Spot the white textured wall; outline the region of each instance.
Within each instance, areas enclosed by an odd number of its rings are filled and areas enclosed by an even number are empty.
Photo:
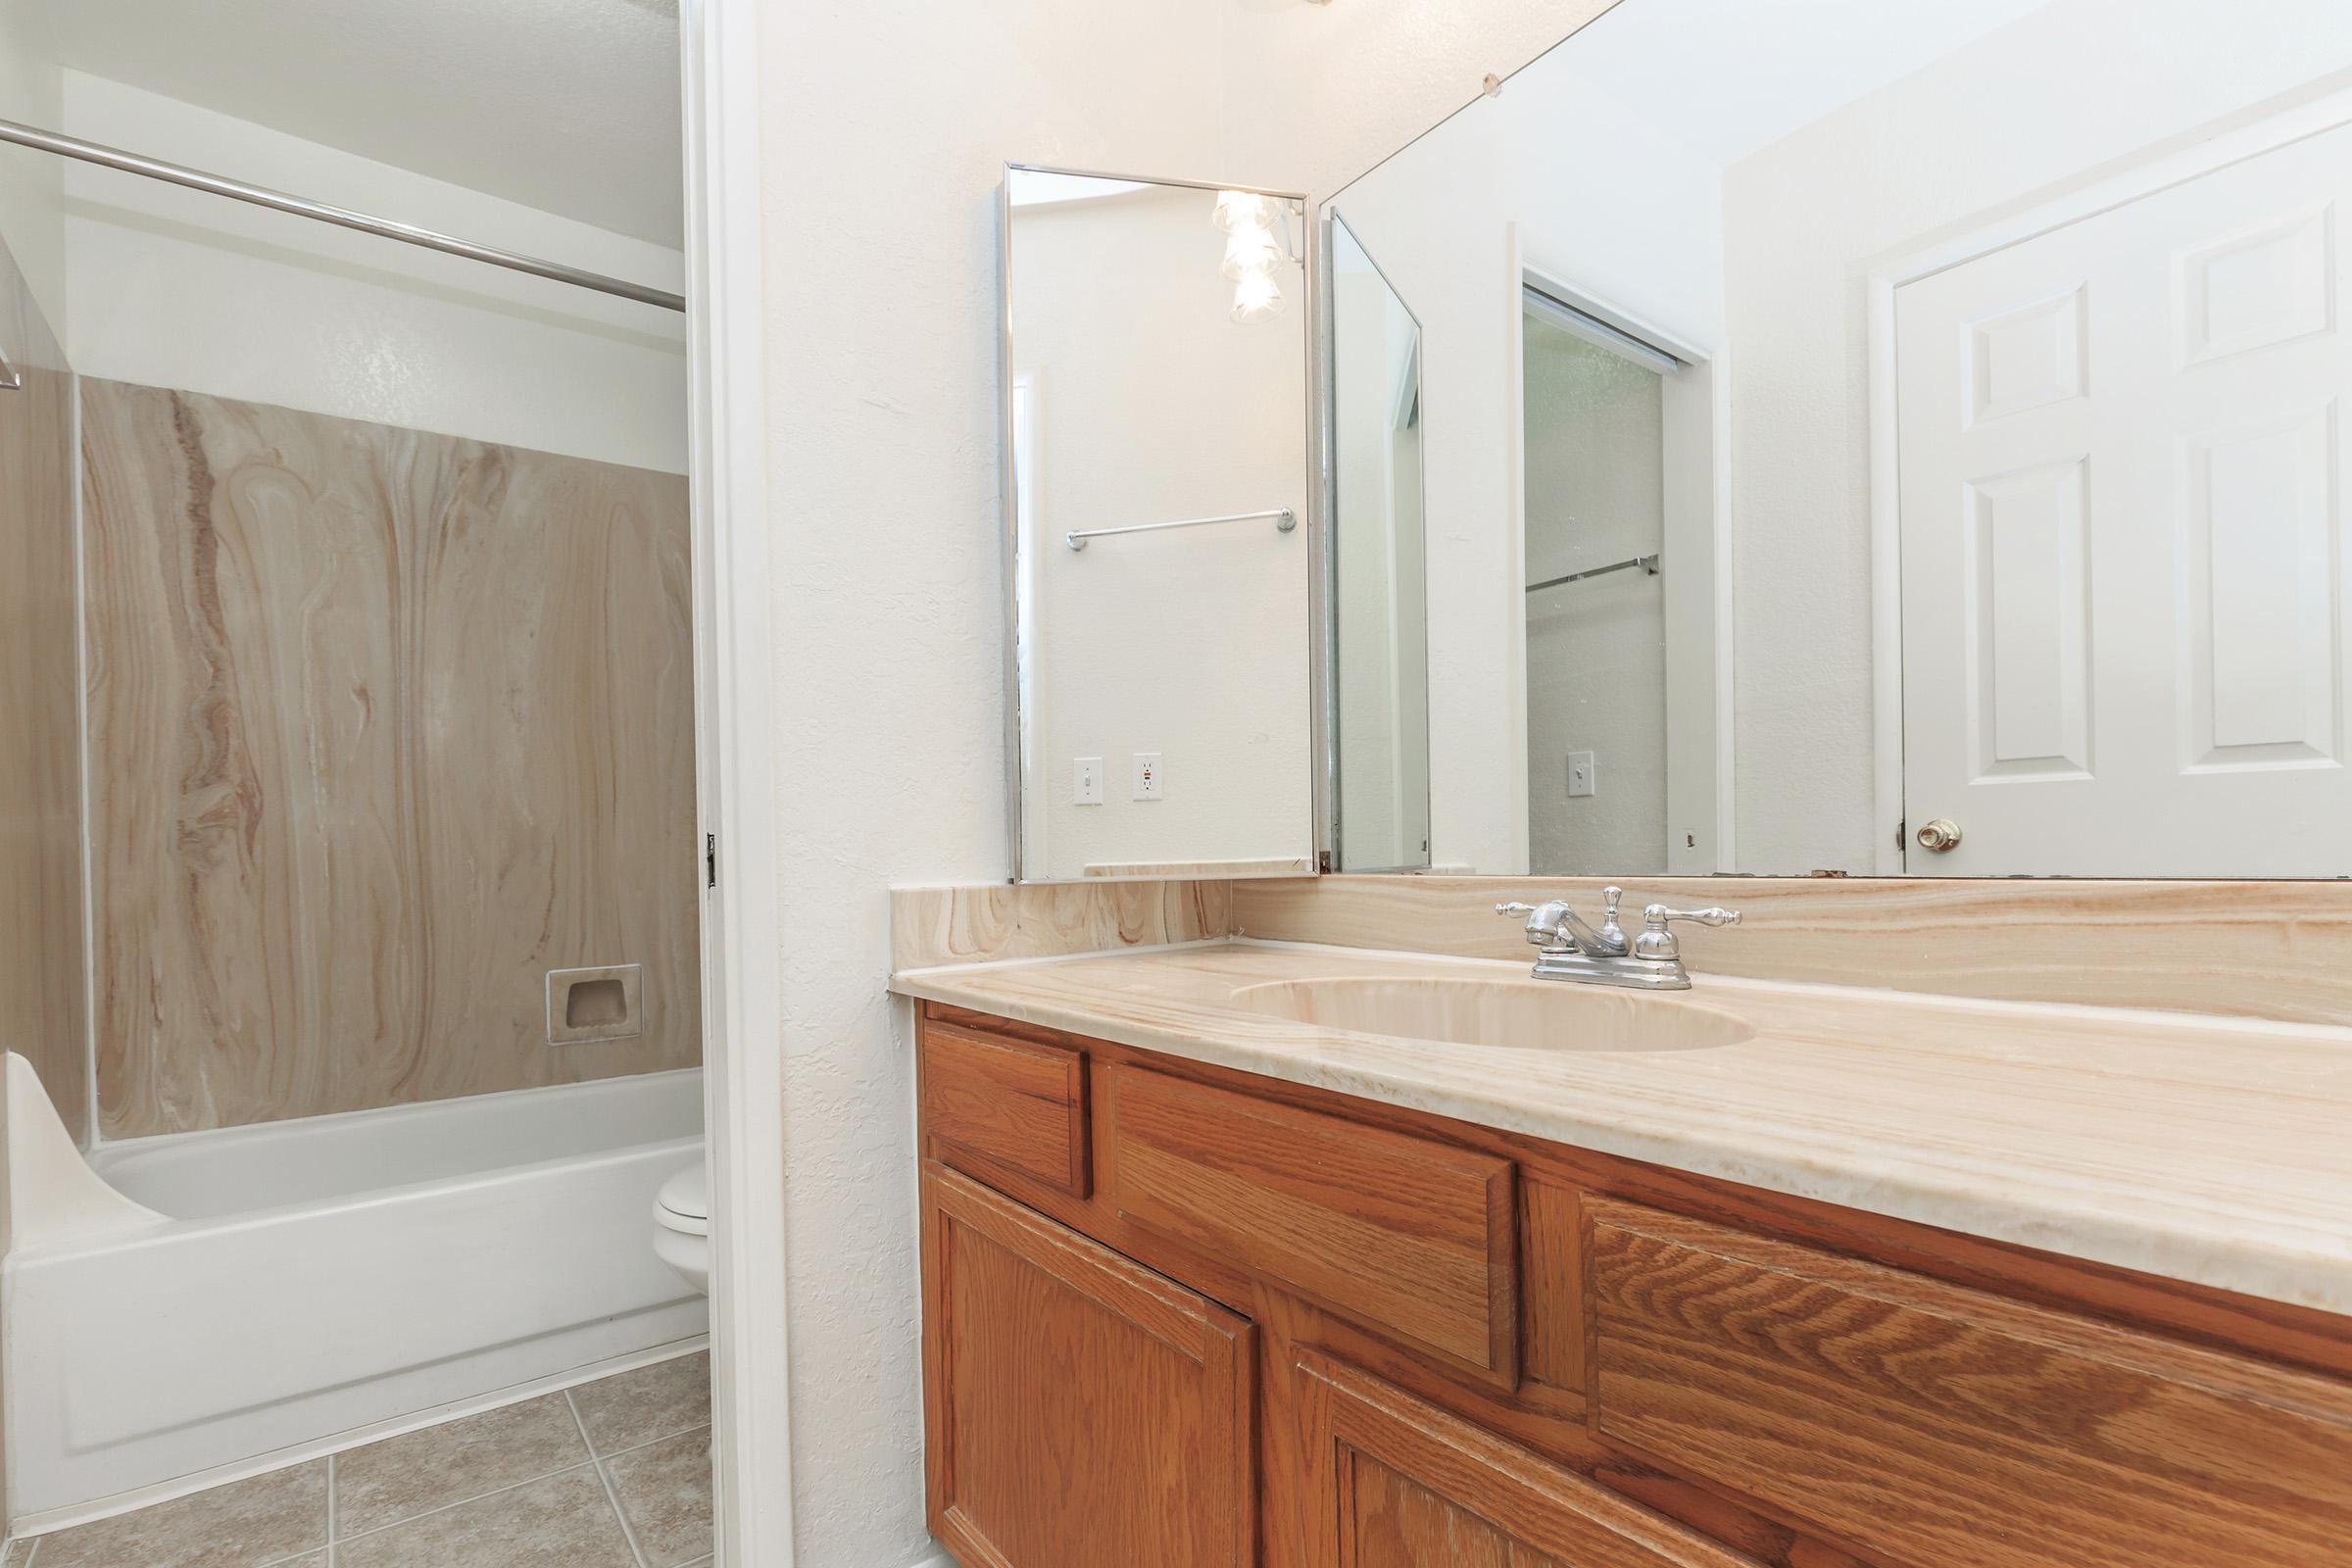
[[[62,161],[52,155],[10,145],[0,145],[0,233],[51,329],[61,335],[67,315]],[[63,79],[45,0],[0,0],[0,116],[35,125],[53,126],[62,120]],[[0,354],[17,354],[17,345],[0,343]]]
[[[1005,874],[994,192],[1004,160],[1220,179],[1326,193],[1478,89],[1498,21],[1529,35],[1522,59],[1598,7],[1592,0],[1353,0],[1327,8],[1233,0],[1222,10],[1143,0],[997,0],[908,9],[829,3],[769,8],[762,21],[771,488],[784,846],[787,1229],[791,1247],[796,1513],[801,1568],[895,1568],[923,1556],[911,1041],[906,1012],[884,994],[889,956],[886,887],[895,882],[999,879]]]
[[[2352,10],[2337,0],[2267,0],[2254,26],[2243,9],[2191,0],[2059,0],[1734,165],[1725,172],[1726,317],[1732,342],[1736,557],[1738,869],[1757,873],[1871,869],[1875,856],[1865,281],[1871,267],[2032,198],[2046,199],[2110,164],[2352,64]]]
[[[1029,567],[1035,591],[1028,712],[1038,786],[1025,796],[1024,873],[1031,879],[1075,879],[1096,865],[1306,858],[1312,853],[1309,638],[1282,630],[1307,626],[1308,530],[1278,531],[1270,521],[1092,541],[1082,553],[1066,549],[1066,531],[1288,508],[1307,515],[1309,470],[1306,389],[1309,316],[1298,268],[1281,277],[1292,306],[1272,321],[1234,323],[1210,191],[1178,188],[1015,209],[1013,351],[1016,375],[1032,376],[1039,448],[1031,478],[1036,514]],[[1103,760],[1102,804],[1073,805],[1070,764],[1081,755]],[[1134,800],[1132,759],[1139,751],[1162,756],[1162,798]]]
[[[678,314],[76,163],[66,171],[66,254],[74,284],[63,336],[77,370],[96,376],[190,390],[675,472],[686,466],[686,381],[682,318]],[[62,125],[71,133],[483,243],[675,290],[684,272],[681,254],[80,73],[66,72]]]
[[[997,879],[1007,875],[998,485],[996,191],[1006,159],[1201,177],[1219,164],[1215,14],[1152,0],[977,0],[950,6],[771,6],[762,17],[771,488],[784,847],[785,1106],[796,1512],[800,1568],[900,1568],[929,1550],[922,1520],[912,1062],[908,1015],[884,993],[890,958],[886,889],[893,883]]]

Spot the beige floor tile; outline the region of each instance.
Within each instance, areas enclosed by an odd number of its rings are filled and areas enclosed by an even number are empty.
[[[677,1568],[710,1555],[713,1545],[710,1431],[705,1428],[629,1451],[606,1462],[606,1470],[648,1568]]]
[[[708,1351],[649,1365],[572,1389],[571,1395],[591,1444],[599,1455],[610,1455],[706,1425],[711,1421]]]
[[[454,1503],[577,1466],[589,1457],[567,1401],[558,1393],[393,1438],[338,1456],[335,1467],[336,1530],[339,1539],[368,1532]]]
[[[42,1568],[253,1568],[277,1563],[326,1542],[326,1462],[316,1460],[41,1538],[35,1559]]]
[[[634,1568],[635,1560],[595,1468],[586,1466],[402,1523],[380,1532],[340,1542],[335,1548],[335,1568]]]

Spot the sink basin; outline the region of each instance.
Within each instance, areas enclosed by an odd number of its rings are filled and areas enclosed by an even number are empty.
[[[1238,989],[1231,1002],[1242,1008],[1326,1028],[1480,1047],[1545,1052],[1656,1052],[1699,1050],[1742,1043],[1754,1037],[1754,1027],[1732,1014],[1683,1000],[1565,982],[1436,976],[1349,976],[1265,983]]]

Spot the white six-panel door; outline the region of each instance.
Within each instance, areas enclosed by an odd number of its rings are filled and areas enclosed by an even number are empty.
[[[2347,264],[2341,227],[2352,192],[2352,125],[2233,165],[1900,287],[1896,294],[1905,811],[1910,829],[1946,817],[1963,830],[1957,848],[1936,855],[1912,839],[1906,864],[1915,875],[2306,877],[2352,875],[2352,771],[2347,771],[2347,691],[2352,688],[2352,597],[2340,513],[2352,350],[2338,318]]]

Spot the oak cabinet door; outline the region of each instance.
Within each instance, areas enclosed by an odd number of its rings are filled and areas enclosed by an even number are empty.
[[[923,1177],[926,1476],[931,1529],[966,1568],[1245,1568],[1254,1559],[1254,1332],[1248,1321],[1132,1260],[935,1163]]]
[[[1751,1560],[1361,1371],[1310,1350],[1298,1360],[1299,1416],[1309,1467],[1307,1539],[1314,1568],[1756,1568]]]

